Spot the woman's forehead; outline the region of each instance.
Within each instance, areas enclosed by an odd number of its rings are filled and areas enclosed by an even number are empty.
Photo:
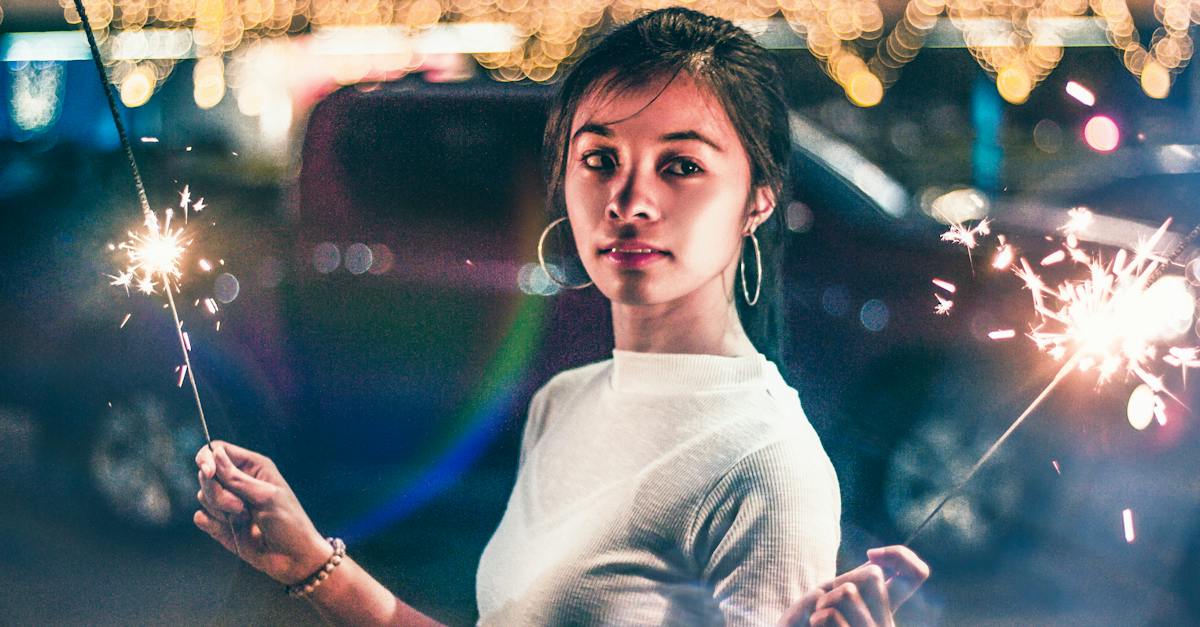
[[[613,130],[614,134],[660,130],[664,133],[694,130],[710,136],[718,136],[725,139],[736,138],[736,132],[723,106],[710,89],[698,82],[684,71],[675,76],[658,78],[630,86],[614,86],[604,80],[598,81],[599,89],[588,90],[581,100],[573,118],[571,132],[572,138],[585,125],[602,126]]]

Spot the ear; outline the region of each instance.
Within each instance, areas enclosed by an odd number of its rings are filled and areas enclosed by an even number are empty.
[[[776,199],[773,191],[768,185],[760,185],[753,190],[749,202],[745,234],[751,233],[768,220],[775,208]]]

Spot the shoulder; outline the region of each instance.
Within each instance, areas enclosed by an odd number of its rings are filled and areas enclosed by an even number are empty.
[[[562,371],[558,373],[537,389],[531,400],[521,450],[526,451],[541,438],[546,426],[546,417],[559,408],[571,404],[585,391],[599,384],[603,384],[611,368],[612,359],[609,359]]]
[[[542,413],[552,405],[557,404],[569,399],[594,384],[603,382],[611,367],[612,360],[609,359],[562,371],[554,375],[536,391],[531,402],[531,415]]]
[[[837,477],[831,462],[815,433],[805,422],[778,429],[767,442],[730,461],[721,473],[713,479],[701,509],[720,507],[721,503],[734,502],[761,496],[769,499],[778,506],[821,504],[826,511],[840,509],[840,497]]]

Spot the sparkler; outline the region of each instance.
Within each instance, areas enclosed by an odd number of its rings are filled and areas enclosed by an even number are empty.
[[[184,335],[173,295],[178,290],[177,281],[182,278],[181,259],[190,241],[184,239],[183,228],[171,229],[172,210],[166,210],[162,225],[150,206],[131,145],[118,111],[113,93],[85,7],[82,0],[73,0],[80,18],[120,141],[126,155],[143,214],[143,232],[129,232],[130,239],[117,247],[126,253],[129,264],[115,276],[110,276],[112,285],[126,288],[127,295],[132,282],[136,280],[137,290],[148,295],[153,294],[156,288],[161,288],[167,299],[184,359],[183,369],[190,384],[207,445],[211,452],[215,454],[190,360],[188,342]],[[231,518],[226,518],[233,540],[236,554],[240,557],[240,548]],[[185,212],[190,198],[186,186],[181,198]],[[128,315],[122,322],[122,328],[128,320]]]
[[[1050,382],[909,535],[904,544],[910,544],[949,502],[1068,375],[1076,370],[1097,373],[1097,385],[1103,385],[1120,373],[1141,380],[1140,394],[1153,396],[1148,406],[1161,425],[1165,420],[1163,395],[1182,405],[1182,401],[1164,386],[1162,376],[1155,373],[1160,344],[1181,332],[1179,321],[1190,325],[1195,303],[1190,295],[1160,280],[1189,242],[1200,236],[1199,225],[1168,254],[1156,252],[1172,221],[1167,219],[1149,239],[1139,242],[1132,252],[1121,249],[1107,262],[1078,248],[1077,236],[1092,222],[1092,214],[1083,208],[1070,211],[1068,223],[1060,229],[1066,234],[1065,247],[1042,259],[1042,266],[1068,261],[1083,269],[1085,278],[1069,280],[1051,289],[1024,256],[1014,263],[1012,247],[1001,237],[993,267],[1010,269],[1030,292],[1036,319],[1027,335],[1041,351],[1062,364]],[[1186,372],[1188,368],[1200,367],[1200,347],[1171,346],[1160,361]],[[963,244],[970,251],[977,243],[972,235],[987,234],[986,220],[972,230],[955,223],[941,239]],[[1010,330],[990,332],[991,339],[1005,339],[1016,334]],[[1125,510],[1126,524],[1132,542],[1130,512]]]

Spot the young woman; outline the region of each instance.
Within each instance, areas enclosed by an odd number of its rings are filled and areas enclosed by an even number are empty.
[[[732,23],[684,9],[664,9],[617,29],[579,60],[559,89],[545,133],[552,220],[541,238],[560,228],[569,233],[589,280],[611,301],[615,346],[612,359],[560,373],[534,394],[524,435],[517,479],[504,516],[482,556],[476,580],[481,623],[500,625],[619,624],[891,624],[891,613],[929,573],[923,563],[901,546],[875,550],[866,564],[834,580],[841,502],[835,473],[796,396],[767,355],[778,357],[778,242],[783,236],[782,219],[773,209],[782,192],[790,150],[787,115],[776,67],[763,49]],[[432,622],[398,599],[345,555],[342,543],[321,538],[270,459],[229,444],[214,442],[215,458],[206,447],[197,454],[201,487],[196,524],[233,551],[232,528],[243,559],[308,598],[328,621],[351,624],[416,624]]]

